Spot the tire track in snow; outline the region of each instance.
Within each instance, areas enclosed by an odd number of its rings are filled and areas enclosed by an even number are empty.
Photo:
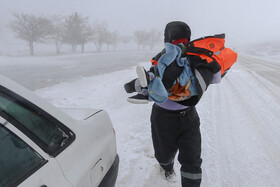
[[[207,152],[203,153],[204,161],[203,167],[204,169],[204,175],[207,174],[202,183],[206,186],[211,186],[215,187],[224,186],[233,186],[237,184],[235,181],[240,181],[239,177],[238,175],[227,177],[231,171],[231,170],[235,170],[234,163],[236,162],[236,158],[232,157],[232,150],[236,150],[237,148],[235,144],[231,144],[234,142],[234,138],[232,135],[232,126],[228,125],[229,119],[236,116],[229,115],[227,109],[230,104],[231,98],[231,93],[227,94],[227,91],[222,90],[222,86],[218,85],[214,85],[210,87],[206,96],[202,102],[202,107],[209,111],[209,117],[203,118],[205,117],[203,113],[201,114],[202,122],[202,131],[205,131],[202,136],[203,142],[210,142],[205,145],[206,146],[210,145],[210,147],[204,147],[204,150],[212,149],[212,155],[208,155]]]
[[[238,59],[240,64],[242,67],[247,69],[247,71],[259,73],[258,74],[261,76],[269,80],[273,83],[279,86],[280,86],[280,74],[279,76],[280,68],[280,62],[272,61],[273,60],[268,60],[264,58],[262,59],[244,55],[240,55]]]
[[[255,154],[259,153],[262,157],[264,159],[262,163],[263,165],[260,171],[264,171],[264,173],[260,172],[259,175],[266,175],[266,180],[270,179],[269,182],[274,182],[273,178],[271,178],[274,175],[275,178],[280,175],[279,168],[280,168],[280,164],[279,160],[280,156],[280,150],[277,148],[279,144],[279,138],[280,130],[277,124],[274,119],[278,119],[279,111],[275,110],[275,108],[271,108],[269,102],[273,105],[276,103],[280,104],[272,97],[270,92],[266,89],[260,81],[250,74],[256,81],[242,84],[243,88],[248,86],[248,90],[256,90],[257,87],[265,89],[258,89],[253,93],[256,95],[244,95],[237,91],[238,87],[230,78],[229,81],[233,88],[233,94],[237,95],[240,100],[241,105],[244,113],[249,117],[251,123],[246,124],[252,131],[248,134],[252,141],[256,142],[257,148]],[[250,137],[253,133],[257,135],[254,139]],[[277,186],[277,182],[272,184]],[[254,163],[258,165],[258,162]],[[266,98],[265,96],[270,96]]]
[[[220,163],[218,162],[220,156],[217,150],[219,150],[218,146],[219,146],[218,142],[217,129],[217,122],[214,111],[211,110],[213,105],[214,106],[215,106],[215,102],[218,102],[216,106],[220,106],[219,101],[220,103],[220,101],[216,99],[214,95],[210,93],[208,93],[211,89],[210,87],[202,99],[197,108],[201,118],[201,122],[202,146],[202,157],[204,161],[202,166],[203,172],[203,178],[202,185],[206,183],[209,186],[218,186],[218,181],[222,181],[220,179],[221,174],[220,173],[219,167]],[[200,109],[201,104],[203,109],[200,110]],[[220,90],[216,91],[220,92]]]
[[[271,94],[271,85],[253,75],[247,71],[242,70],[237,64],[222,81],[220,85],[212,85],[208,90],[198,108],[201,108],[202,128],[204,149],[203,147],[204,164],[203,162],[204,174],[203,185],[208,186],[277,186],[280,182],[277,176],[280,176],[279,151],[279,145],[280,141],[279,135],[280,130],[278,126],[279,101]],[[207,108],[211,112],[206,112]],[[270,105],[274,106],[273,110]]]

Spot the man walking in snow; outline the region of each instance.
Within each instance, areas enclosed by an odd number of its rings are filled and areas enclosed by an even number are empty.
[[[181,165],[181,182],[183,187],[195,187],[200,186],[202,176],[201,165],[202,161],[201,156],[201,145],[200,122],[195,106],[208,86],[212,83],[216,83],[220,82],[221,78],[220,66],[216,62],[210,63],[204,62],[199,56],[190,55],[186,56],[192,70],[195,74],[195,82],[197,94],[196,96],[186,100],[178,101],[168,99],[165,103],[154,103],[151,115],[151,127],[153,144],[155,153],[155,157],[164,171],[167,180],[172,180],[175,175],[173,167],[175,155],[179,150],[178,159]],[[182,43],[185,45],[190,41],[191,31],[189,27],[186,23],[178,21],[167,23],[164,34],[164,43],[168,42],[172,44],[177,44]],[[182,71],[182,68],[175,62],[166,67],[162,79],[164,85],[166,90],[170,90],[174,81],[176,80]],[[130,93],[139,89],[139,80],[133,80],[125,85],[126,91]],[[153,58],[152,61],[157,61],[162,54],[159,54]]]

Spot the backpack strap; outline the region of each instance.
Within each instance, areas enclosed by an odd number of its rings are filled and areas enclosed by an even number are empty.
[[[186,52],[188,55],[195,54],[202,54],[207,56],[211,58],[214,53],[213,52],[209,50],[204,48],[194,47],[193,43],[188,43],[186,46]]]
[[[212,36],[208,36],[202,37],[198,39],[194,40],[190,42],[186,45],[187,53],[187,54],[191,55],[191,54],[195,55],[195,54],[199,56],[200,55],[205,55],[208,57],[212,58],[212,55],[219,52],[220,51],[224,48],[225,38],[225,34],[223,33],[224,34],[219,34]]]

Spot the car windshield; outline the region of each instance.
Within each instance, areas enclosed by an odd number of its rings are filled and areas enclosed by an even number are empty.
[[[0,93],[0,112],[5,115],[8,121],[13,124],[17,123],[16,124],[25,131],[30,134],[38,140],[40,144],[42,144],[49,149],[54,150],[59,147],[63,146],[68,137],[68,135],[61,130],[58,126],[54,124],[44,116],[38,111],[34,110],[20,101],[4,93]]]

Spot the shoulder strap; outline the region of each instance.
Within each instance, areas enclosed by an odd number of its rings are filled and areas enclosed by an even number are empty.
[[[203,54],[206,55],[210,57],[215,53],[223,49],[224,48],[225,40],[225,34],[218,34],[216,35],[210,36],[206,36],[192,41],[187,44],[187,51],[199,54]]]
[[[186,47],[187,55],[193,55],[202,57],[203,59],[207,59],[208,63],[209,62],[216,59],[213,58],[213,54],[218,54],[223,48],[224,50],[225,39],[225,35],[224,33],[222,34],[217,34],[212,36],[208,36],[202,37],[198,39],[192,41],[187,44]]]

